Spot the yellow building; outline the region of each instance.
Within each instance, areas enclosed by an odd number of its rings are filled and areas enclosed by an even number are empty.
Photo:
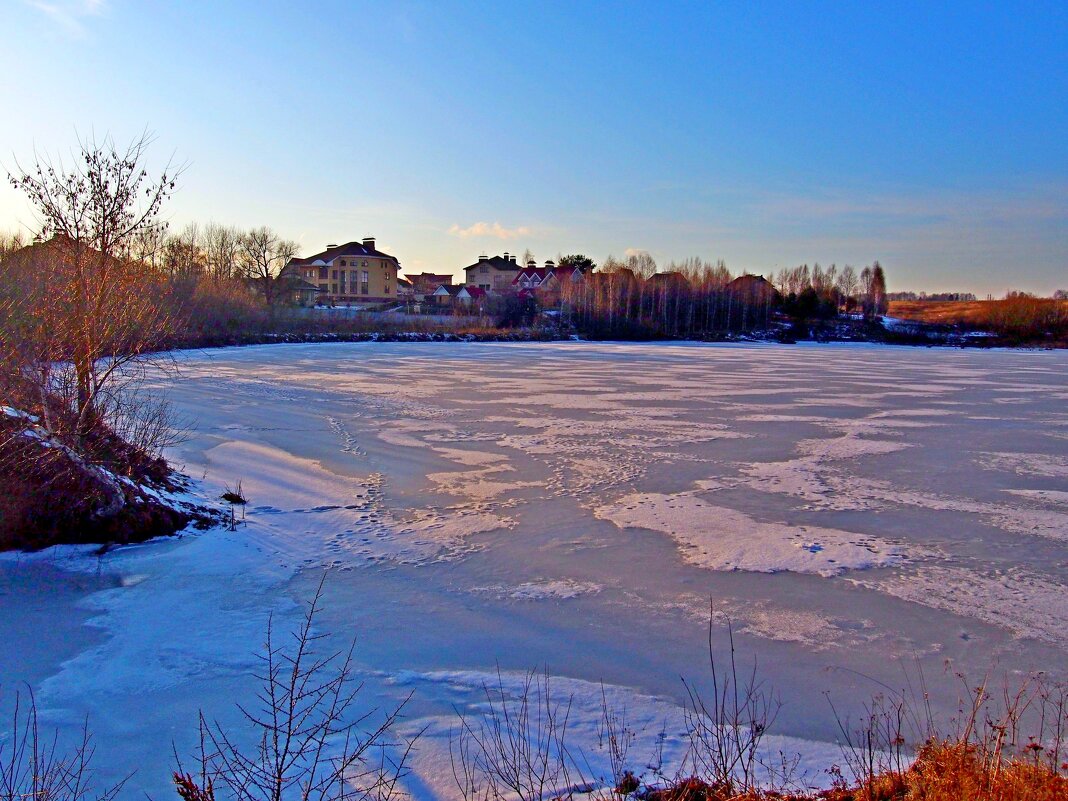
[[[397,300],[399,262],[397,258],[375,249],[375,238],[369,237],[359,242],[352,242],[342,245],[331,245],[324,251],[309,257],[292,259],[283,270],[282,275],[303,280],[319,288],[315,301],[329,303],[370,303]]]

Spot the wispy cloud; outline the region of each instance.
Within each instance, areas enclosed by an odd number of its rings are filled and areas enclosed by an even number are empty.
[[[85,21],[89,18],[101,15],[107,8],[107,0],[23,0],[26,4],[38,10],[50,18],[63,33],[74,38],[84,38],[86,34]]]
[[[507,240],[531,235],[531,228],[524,226],[520,226],[513,228],[504,228],[499,222],[489,223],[479,221],[465,229],[454,223],[448,230],[449,234],[463,239],[474,238],[492,238]]]
[[[649,251],[645,249],[629,247],[624,250],[624,255],[629,258],[631,257],[648,256],[650,255]]]

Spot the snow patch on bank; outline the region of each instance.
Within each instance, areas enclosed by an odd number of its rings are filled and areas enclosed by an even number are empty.
[[[413,780],[408,783],[417,796],[429,796],[442,801],[462,801],[452,776],[455,741],[462,726],[460,714],[476,727],[479,715],[488,712],[491,698],[499,709],[502,697],[513,706],[526,692],[535,708],[540,697],[540,715],[547,708],[559,708],[561,717],[567,713],[566,744],[577,765],[570,778],[571,785],[588,784],[592,789],[610,790],[613,786],[609,748],[603,722],[606,709],[617,727],[624,723],[630,744],[627,765],[651,785],[672,780],[685,773],[688,742],[684,709],[673,701],[626,687],[551,675],[547,678],[514,672],[495,673],[475,670],[444,670],[424,672],[404,671],[386,679],[399,687],[416,689],[431,683],[451,704],[458,714],[420,717],[403,723],[404,734],[421,733],[412,757]],[[797,762],[792,779],[801,786],[819,790],[830,785],[826,769],[841,760],[841,750],[837,744],[771,734],[764,736],[758,754],[758,778],[764,785],[775,782],[770,768],[780,769],[783,757]],[[548,701],[538,692],[547,688]]]

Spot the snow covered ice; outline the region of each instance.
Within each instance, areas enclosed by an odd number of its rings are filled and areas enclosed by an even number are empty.
[[[753,656],[784,700],[773,745],[801,752],[813,783],[836,758],[834,720],[822,692],[849,710],[884,684],[902,686],[905,670],[922,669],[935,695],[957,698],[944,661],[965,672],[1046,670],[1064,678],[1068,668],[1068,353],[800,345],[403,343],[266,346],[179,354],[181,381],[159,385],[196,428],[169,456],[212,498],[241,481],[248,525],[115,550],[102,558],[81,547],[0,559],[1,683],[6,693],[22,681],[33,686],[46,723],[72,730],[89,713],[105,778],[138,769],[125,794],[167,797],[171,744],[186,753],[194,743],[197,709],[234,721],[233,702],[254,692],[253,667],[268,615],[290,623],[329,568],[321,630],[356,637],[368,703],[416,694],[405,726],[430,728],[414,760],[413,794],[430,799],[455,797],[445,742],[455,708],[477,708],[479,684],[545,667],[576,701],[576,734],[592,737],[603,683],[650,731],[678,714],[683,676],[700,684],[707,671],[707,616],[715,614],[714,648],[723,649],[729,617],[744,661]]]

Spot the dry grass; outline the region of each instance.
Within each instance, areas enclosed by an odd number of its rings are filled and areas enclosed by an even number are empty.
[[[739,792],[730,784],[710,783],[694,778],[687,779],[667,788],[651,790],[638,794],[639,801],[1063,801],[1068,798],[1068,778],[1056,772],[1048,765],[1022,759],[992,762],[984,759],[980,748],[953,742],[932,742],[921,748],[913,765],[904,772],[886,772],[860,784],[823,791],[812,794],[762,790]]]
[[[1044,298],[1015,297],[995,300],[957,301],[892,301],[889,305],[889,316],[907,320],[936,324],[984,325],[1000,320],[1013,313],[1019,314],[1068,315],[1068,300],[1056,300]]]
[[[1012,295],[1003,299],[984,301],[897,301],[890,303],[889,316],[930,324],[959,326],[993,332],[1003,340],[1003,344],[1041,344],[1068,345],[1068,301],[1019,295]]]
[[[976,324],[985,318],[987,307],[1001,301],[890,301],[888,315],[897,318],[932,324]]]

